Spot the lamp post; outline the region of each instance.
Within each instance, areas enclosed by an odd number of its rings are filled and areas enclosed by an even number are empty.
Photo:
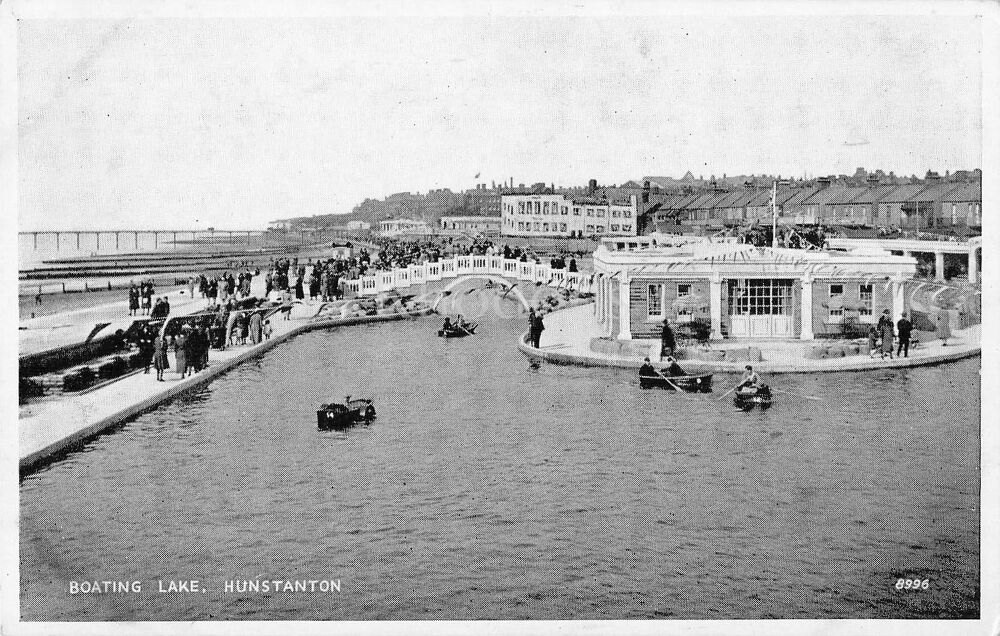
[[[771,200],[772,206],[772,248],[776,247],[777,235],[777,217],[776,194],[776,189],[779,181],[774,179],[772,189],[772,196]],[[788,181],[781,181],[781,185],[788,185]]]

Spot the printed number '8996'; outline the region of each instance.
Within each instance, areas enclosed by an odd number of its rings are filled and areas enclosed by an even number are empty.
[[[905,589],[910,590],[927,590],[929,587],[929,579],[905,579],[901,578],[896,581],[895,587],[897,590],[901,590]]]

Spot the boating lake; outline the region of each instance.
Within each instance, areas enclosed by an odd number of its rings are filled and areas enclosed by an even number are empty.
[[[979,357],[936,367],[856,373],[772,376],[772,387],[823,398],[818,402],[776,392],[772,409],[744,413],[719,396],[734,383],[733,376],[715,375],[715,393],[699,396],[640,389],[634,372],[543,364],[534,368],[515,346],[526,320],[485,316],[474,338],[438,339],[439,317],[307,333],[86,445],[21,481],[21,619],[32,620],[819,618],[971,618],[979,615]],[[316,430],[316,407],[348,395],[374,398],[378,420],[341,432]],[[341,589],[330,593],[226,591],[227,580],[339,580]],[[141,594],[70,594],[69,581],[142,580]],[[204,593],[158,593],[158,581],[199,579]],[[896,590],[899,578],[929,579],[928,590]]]

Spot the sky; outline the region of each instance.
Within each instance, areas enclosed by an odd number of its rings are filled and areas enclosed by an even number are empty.
[[[643,177],[764,173],[800,176],[853,172],[858,166],[906,174],[982,167],[981,21],[973,16],[803,17],[476,17],[460,18],[396,18],[63,20],[29,18],[18,22],[18,179],[19,229],[152,228],[262,228],[273,219],[346,212],[367,197],[442,188],[460,190],[495,181],[584,185],[590,177],[605,185]]]

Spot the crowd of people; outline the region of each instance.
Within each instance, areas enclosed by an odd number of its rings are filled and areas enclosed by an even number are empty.
[[[389,237],[379,237],[372,240],[378,249],[377,257],[365,261],[369,268],[378,271],[386,271],[395,268],[402,268],[424,262],[437,262],[443,258],[449,258],[455,256],[501,256],[505,259],[541,263],[541,257],[533,250],[516,245],[498,244],[488,238],[479,237],[469,242],[456,239],[452,237],[429,240],[405,240]],[[566,269],[570,272],[577,272],[576,253],[562,251],[550,259],[550,266],[554,269]]]

